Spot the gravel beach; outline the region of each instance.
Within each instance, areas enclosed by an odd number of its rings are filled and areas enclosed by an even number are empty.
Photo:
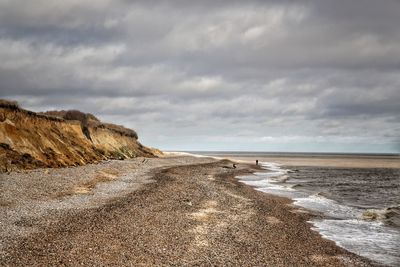
[[[308,221],[313,215],[292,205],[290,200],[261,193],[237,181],[236,175],[257,171],[257,167],[241,163],[233,170],[231,162],[226,160],[218,161],[211,158],[177,157],[154,159],[139,158],[123,161],[110,161],[79,167],[59,169],[41,169],[0,175],[1,192],[0,199],[0,266],[298,266],[377,266],[367,260],[338,247],[331,241],[322,238],[318,233],[311,230]]]

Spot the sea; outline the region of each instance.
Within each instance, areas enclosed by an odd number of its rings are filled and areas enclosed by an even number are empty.
[[[297,206],[304,208],[319,215],[311,221],[313,230],[317,231],[325,238],[332,240],[339,246],[381,264],[389,266],[400,266],[400,156],[395,154],[332,154],[298,153],[232,152],[202,152],[190,152],[200,155],[232,159],[247,162],[255,162],[257,158],[263,170],[250,175],[236,177],[242,182],[253,187],[257,190],[270,194],[291,198]]]

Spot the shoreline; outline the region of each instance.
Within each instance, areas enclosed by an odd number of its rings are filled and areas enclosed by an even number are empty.
[[[310,179],[314,181],[313,183],[322,183],[321,180],[314,180],[316,175],[311,173],[311,169],[319,175],[323,176],[324,172],[318,172],[321,167],[303,167],[281,166],[275,163],[268,163],[262,162],[261,165],[266,171],[238,177],[241,182],[248,185],[261,192],[291,199],[294,206],[304,209],[318,216],[310,221],[312,224],[312,229],[320,233],[323,237],[333,241],[339,246],[349,251],[361,256],[366,257],[381,264],[391,266],[397,266],[399,259],[397,241],[400,235],[395,211],[390,208],[371,208],[369,209],[350,205],[339,198],[335,198],[329,195],[321,186],[316,188],[309,187],[307,190],[301,182],[302,179]],[[335,174],[335,168],[322,167],[323,170],[327,170],[332,173],[331,182],[338,182],[333,180],[334,175],[340,175],[340,172]],[[377,217],[364,217],[370,214]],[[352,236],[351,241],[348,236]],[[298,180],[296,183],[296,176]]]
[[[196,158],[186,165],[172,163],[167,167],[156,167],[150,170],[149,179],[157,181],[140,187],[124,195],[115,196],[98,206],[80,209],[70,209],[37,219],[34,223],[39,231],[20,238],[1,254],[0,265],[15,266],[19,264],[32,265],[114,265],[138,264],[147,265],[245,265],[254,266],[262,264],[277,266],[291,265],[300,266],[377,266],[369,260],[342,249],[313,230],[307,221],[315,215],[299,211],[299,207],[293,207],[291,200],[257,191],[253,188],[241,183],[235,176],[258,170],[252,166],[240,163],[237,169],[232,169],[230,161],[219,161]],[[175,159],[164,158],[165,162]],[[108,185],[117,182],[112,180]]]

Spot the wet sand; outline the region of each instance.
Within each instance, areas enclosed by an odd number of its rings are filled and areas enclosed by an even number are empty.
[[[280,164],[286,166],[309,166],[328,167],[351,168],[400,168],[400,156],[361,156],[303,156],[246,156],[223,154],[215,154],[216,157],[249,162],[255,162],[257,159],[261,162],[271,162]]]
[[[336,246],[333,242],[322,238],[318,233],[311,230],[307,222],[313,215],[292,206],[290,200],[261,193],[237,181],[234,177],[239,174],[247,173],[257,170],[255,166],[240,164],[234,170],[230,161],[219,161],[203,158],[182,157],[178,158],[155,159],[148,163],[149,167],[141,167],[141,162],[125,163],[113,163],[113,169],[122,170],[123,175],[115,174],[113,180],[101,182],[91,189],[92,193],[79,196],[80,200],[65,208],[60,204],[57,209],[49,208],[39,216],[34,217],[28,213],[13,223],[15,228],[32,228],[26,235],[9,235],[3,241],[0,262],[1,266],[185,266],[374,266],[371,262]],[[115,188],[116,195],[104,190],[124,178],[127,186],[135,181],[135,177],[130,174],[129,168],[135,166],[136,174],[147,182],[140,181],[141,186],[136,186],[126,190]],[[0,206],[3,212],[13,210],[17,212],[22,203],[16,203]],[[52,201],[61,203],[77,196],[69,195]],[[2,217],[2,229],[6,229],[3,224],[13,222]],[[45,197],[40,199],[41,204],[51,201]],[[78,209],[73,206],[80,205]]]

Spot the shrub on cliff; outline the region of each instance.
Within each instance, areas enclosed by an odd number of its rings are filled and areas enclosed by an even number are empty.
[[[66,112],[63,117],[64,117],[65,120],[75,120],[80,121],[83,125],[87,125],[88,119],[87,114],[77,110],[68,110],[70,111],[66,111]]]
[[[16,109],[19,109],[20,108],[18,103],[17,101],[13,101],[4,99],[0,99],[0,107]]]
[[[133,129],[125,128],[124,126],[108,123],[103,123],[101,124],[105,126],[104,127],[115,132],[117,132],[123,135],[134,138],[134,139],[138,139],[138,135],[137,135],[136,131],[132,130]]]
[[[61,118],[67,120],[76,120],[81,122],[83,124],[86,120],[86,124],[88,124],[88,126],[95,126],[99,124],[100,120],[92,114],[90,113],[84,113],[80,111],[76,110],[53,110],[49,111],[43,112],[38,113],[44,115],[48,116]]]

